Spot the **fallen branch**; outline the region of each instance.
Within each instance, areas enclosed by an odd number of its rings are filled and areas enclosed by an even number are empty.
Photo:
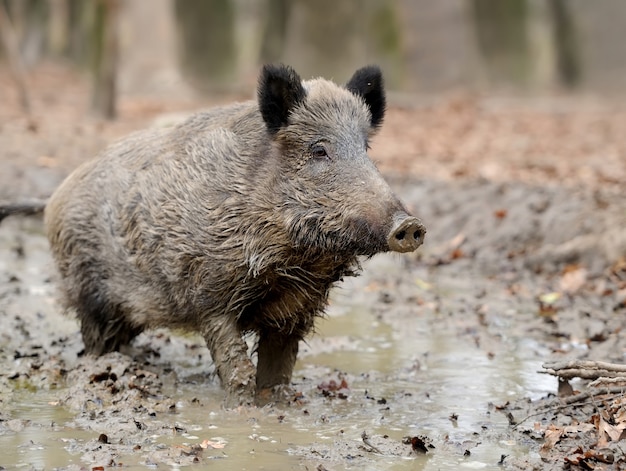
[[[565,379],[579,378],[595,380],[599,378],[622,378],[626,379],[626,365],[622,364],[616,364],[598,361],[591,361],[573,360],[575,361],[546,363],[542,365],[545,371],[540,371],[540,373],[553,375]]]
[[[32,200],[27,202],[15,203],[10,203],[4,204],[0,203],[0,223],[5,218],[12,215],[21,215],[25,216],[38,214],[43,212],[46,204],[46,200]]]

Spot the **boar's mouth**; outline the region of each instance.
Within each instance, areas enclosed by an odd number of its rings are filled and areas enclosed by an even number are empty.
[[[403,211],[397,211],[389,224],[375,224],[364,218],[357,218],[349,220],[346,225],[347,229],[338,235],[340,240],[344,236],[346,246],[350,247],[354,255],[372,256],[377,253],[390,251],[402,253],[412,252],[422,245],[425,237],[426,229],[419,219],[409,215]]]
[[[362,216],[345,216],[341,218],[327,218],[319,214],[312,214],[292,220],[289,231],[294,248],[300,251],[334,254],[347,257],[364,256],[370,257],[378,253],[392,251],[401,253],[414,251],[422,245],[426,231],[420,220],[407,214],[404,210],[400,210],[387,220],[374,222],[369,218]]]
[[[338,254],[346,257],[363,256],[372,256],[378,253],[391,250],[388,243],[389,228],[384,226],[371,224],[364,218],[356,218],[344,219],[339,227],[335,224],[330,227],[320,218],[309,217],[301,219],[289,229],[295,248],[307,251],[315,251]]]
[[[363,218],[356,218],[348,221],[346,225],[346,230],[337,234],[337,238],[344,241],[338,245],[344,245],[355,255],[372,256],[378,253],[388,251],[389,249],[387,238],[388,230],[382,226],[371,223]]]

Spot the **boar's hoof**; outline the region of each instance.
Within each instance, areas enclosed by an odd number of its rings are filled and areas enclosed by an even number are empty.
[[[225,396],[223,405],[227,409],[235,409],[241,406],[255,406],[254,394],[247,390],[241,389],[237,391],[231,391]]]
[[[394,224],[387,238],[388,245],[391,251],[400,252],[410,252],[416,250],[423,242],[426,231],[419,219],[405,214],[398,214],[394,219]]]
[[[260,407],[270,404],[275,404],[286,405],[294,403],[300,396],[294,389],[287,385],[277,385],[272,387],[259,389],[256,394],[256,405]]]

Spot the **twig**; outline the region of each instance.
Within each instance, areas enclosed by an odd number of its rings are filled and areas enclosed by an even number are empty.
[[[558,411],[575,406],[580,406],[592,404],[595,406],[594,397],[605,394],[611,394],[620,395],[624,393],[624,388],[613,387],[611,388],[602,388],[595,391],[589,391],[581,393],[562,399],[556,399],[564,403],[554,406],[549,406],[547,405],[541,409],[541,411],[528,415],[516,423],[512,428],[516,428],[530,418],[546,414],[546,413]]]
[[[607,394],[621,394],[624,392],[624,388],[620,386],[621,387],[613,387],[601,388],[584,392],[571,396],[564,398],[557,399],[568,405],[581,401],[593,396],[597,396]]]
[[[600,385],[601,384],[606,384],[625,383],[623,384],[625,391],[626,389],[626,376],[618,376],[620,377],[615,377],[611,378],[601,377],[591,382],[588,386],[591,387],[595,387]]]
[[[361,437],[364,444],[371,448],[371,450],[375,452],[375,453],[382,454],[380,450],[378,449],[373,445],[372,445],[366,432],[364,430],[361,436]]]

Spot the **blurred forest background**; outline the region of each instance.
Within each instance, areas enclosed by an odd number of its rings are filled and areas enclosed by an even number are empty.
[[[623,38],[626,16],[626,2],[622,0],[319,0],[0,0],[0,59],[11,71],[24,108],[29,108],[28,72],[44,61],[63,61],[92,74],[92,108],[104,116],[114,117],[116,96],[123,94],[249,93],[254,86],[260,63],[283,61],[293,66],[304,78],[320,75],[344,82],[358,66],[373,62],[383,66],[389,88],[399,92],[423,94],[461,89],[540,94],[574,90],[595,93],[622,93],[626,87],[626,49]]]

